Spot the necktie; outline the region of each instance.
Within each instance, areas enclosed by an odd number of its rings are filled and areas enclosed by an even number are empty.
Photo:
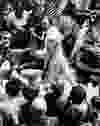
[[[42,78],[44,81],[45,77],[47,77],[47,72],[49,69],[50,64],[52,56],[49,56],[49,57],[45,65],[44,66],[44,70]]]
[[[42,32],[42,35],[41,39],[44,43],[45,42],[46,34],[46,32]]]

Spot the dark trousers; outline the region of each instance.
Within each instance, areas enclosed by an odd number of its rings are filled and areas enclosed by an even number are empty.
[[[11,48],[18,48],[22,49],[26,48],[31,38],[31,36],[30,32],[26,31],[22,32],[24,31],[18,30],[20,31],[17,31],[15,35],[12,37],[11,44]]]

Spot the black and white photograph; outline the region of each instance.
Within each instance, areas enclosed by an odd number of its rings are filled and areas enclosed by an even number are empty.
[[[100,0],[0,0],[0,126],[100,126]]]

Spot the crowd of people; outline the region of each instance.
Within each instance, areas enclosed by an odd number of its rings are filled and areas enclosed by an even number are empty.
[[[49,9],[49,13],[51,13],[49,16],[45,12],[46,5],[47,5],[45,0],[36,0],[9,0],[7,1],[1,0],[0,7],[0,126],[68,126],[76,126],[89,125],[97,126],[97,119],[99,118],[99,114],[100,106],[99,108],[100,100],[99,93],[96,95],[89,96],[87,90],[89,86],[99,90],[100,62],[100,47],[99,22],[94,10],[77,10],[79,4],[77,0],[76,0],[76,4],[73,0],[66,0],[59,4],[57,6],[62,7],[57,12],[63,11],[64,14],[57,16],[52,15],[52,10]]]

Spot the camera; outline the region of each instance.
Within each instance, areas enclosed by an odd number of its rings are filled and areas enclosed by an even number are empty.
[[[98,110],[99,112],[100,110],[100,96],[94,96],[91,100],[91,102],[92,106]]]

